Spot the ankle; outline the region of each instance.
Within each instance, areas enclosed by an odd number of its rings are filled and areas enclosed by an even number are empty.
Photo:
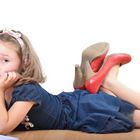
[[[116,78],[111,77],[113,78],[109,79],[105,79],[102,84],[103,87],[109,90],[111,90],[113,86],[114,86],[116,82]]]

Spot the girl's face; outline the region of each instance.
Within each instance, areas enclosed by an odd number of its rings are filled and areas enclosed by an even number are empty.
[[[15,45],[12,43],[0,41],[0,78],[4,73],[9,72],[14,72],[12,71],[16,72],[19,72],[21,64],[21,61],[16,51]]]

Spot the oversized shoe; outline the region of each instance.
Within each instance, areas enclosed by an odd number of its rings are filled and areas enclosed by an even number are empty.
[[[89,62],[94,72],[97,72],[100,68],[109,49],[109,44],[106,42],[101,42],[94,44],[88,47],[82,52],[82,56],[81,65],[79,66],[80,65],[75,65],[75,76],[73,84],[73,87],[76,89],[85,89],[84,82],[85,84],[85,74],[84,76],[85,70],[85,66],[87,61]]]
[[[115,65],[122,65],[127,63],[131,61],[131,56],[128,54],[123,53],[119,53],[117,54],[112,54],[108,56],[105,60],[105,61],[99,71],[94,75],[87,80],[86,79],[85,85],[86,89],[91,93],[93,94],[97,93],[103,81],[111,68]]]

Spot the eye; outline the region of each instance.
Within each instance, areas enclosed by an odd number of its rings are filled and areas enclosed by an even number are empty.
[[[6,62],[10,62],[9,61],[8,59],[4,59],[0,61],[4,63]]]

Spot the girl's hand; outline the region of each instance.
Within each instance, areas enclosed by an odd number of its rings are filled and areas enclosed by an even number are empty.
[[[6,72],[8,73],[4,73],[0,78],[0,90],[4,92],[6,91],[4,90],[6,90],[14,85],[14,84],[20,77],[20,75],[18,73],[14,72]]]

